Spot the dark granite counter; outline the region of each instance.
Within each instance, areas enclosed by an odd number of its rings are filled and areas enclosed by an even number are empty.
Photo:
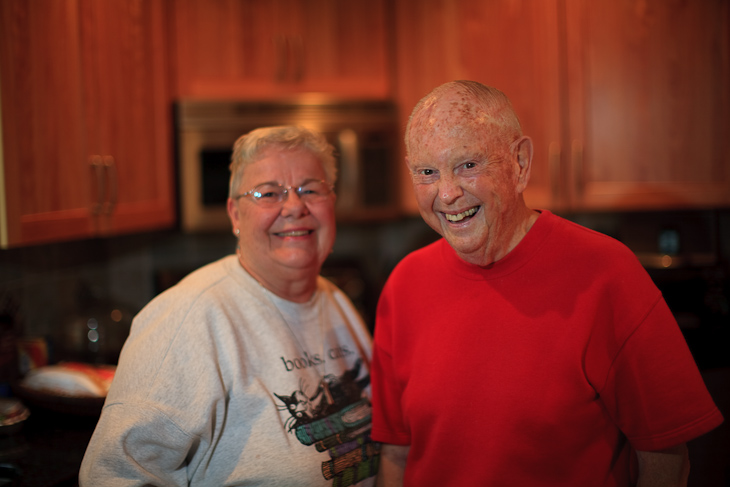
[[[78,485],[78,471],[86,448],[98,418],[91,416],[78,416],[31,409],[31,415],[18,432],[8,435],[0,436],[0,487],[74,487]]]

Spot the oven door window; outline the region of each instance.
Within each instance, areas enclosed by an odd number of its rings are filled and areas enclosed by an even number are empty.
[[[230,148],[228,149],[205,149],[201,150],[200,155],[201,167],[202,203],[204,207],[219,207],[222,205],[225,207],[228,195],[228,190],[230,174],[229,170],[230,160],[232,152]]]

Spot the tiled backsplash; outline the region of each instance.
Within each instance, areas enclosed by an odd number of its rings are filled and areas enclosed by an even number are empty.
[[[180,275],[234,251],[235,240],[228,234],[204,235],[185,235],[173,230],[140,235],[38,246],[0,251],[0,312],[7,311],[15,315],[17,333],[21,335],[50,337],[83,306],[78,297],[86,290],[94,296],[136,313],[166,285],[158,281],[162,272]],[[617,238],[637,252],[658,252],[658,233],[665,229],[674,229],[679,237],[680,251],[717,254],[719,266],[727,273],[730,260],[730,211],[707,211],[569,214],[567,218]],[[376,296],[368,303],[367,318],[371,319],[377,294],[394,265],[407,253],[434,240],[438,236],[416,216],[396,221],[356,225],[340,224],[334,252],[326,265],[337,266],[339,262],[358,262],[366,282]]]

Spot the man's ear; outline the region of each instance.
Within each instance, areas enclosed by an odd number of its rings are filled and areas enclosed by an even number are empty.
[[[529,181],[533,156],[533,144],[531,138],[527,136],[522,136],[519,140],[515,142],[515,152],[519,169],[516,190],[520,193],[524,192],[527,186]]]

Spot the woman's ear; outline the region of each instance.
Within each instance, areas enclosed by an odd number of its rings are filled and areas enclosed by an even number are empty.
[[[227,211],[232,227],[232,231],[235,236],[238,229],[240,232],[240,211],[238,207],[237,200],[229,197],[227,200]]]

